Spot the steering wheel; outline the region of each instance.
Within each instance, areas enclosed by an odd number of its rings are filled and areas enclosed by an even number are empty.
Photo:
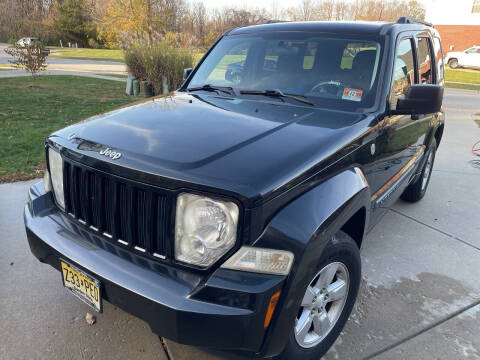
[[[345,87],[340,81],[337,81],[331,80],[329,81],[325,81],[318,83],[314,86],[313,85],[312,89],[309,91],[313,93],[325,94],[334,95],[335,97],[339,97],[342,93]]]

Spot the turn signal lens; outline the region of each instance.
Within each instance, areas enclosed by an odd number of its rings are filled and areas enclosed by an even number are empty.
[[[260,273],[283,275],[288,275],[294,260],[294,256],[291,252],[287,251],[272,249],[259,248],[243,246],[220,267],[236,270]]]
[[[273,316],[274,311],[278,302],[280,295],[280,293],[282,292],[278,291],[271,297],[269,305],[267,311],[264,323],[264,328],[267,328],[269,325]]]

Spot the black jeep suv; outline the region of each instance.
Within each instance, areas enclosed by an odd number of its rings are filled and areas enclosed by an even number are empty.
[[[61,271],[63,283],[72,293],[101,312],[104,299],[148,322],[154,334],[231,357],[299,359],[319,359],[335,341],[348,318],[355,301],[361,277],[360,248],[365,235],[399,196],[412,203],[421,199],[427,190],[436,151],[443,134],[443,59],[438,32],[429,24],[403,17],[396,23],[277,23],[229,30],[215,43],[193,70],[186,69],[184,86],[168,96],[153,98],[95,117],[51,134],[46,141],[47,171],[43,182],[32,186],[24,215],[30,250],[40,260]],[[235,79],[226,75],[228,64],[237,63]]]

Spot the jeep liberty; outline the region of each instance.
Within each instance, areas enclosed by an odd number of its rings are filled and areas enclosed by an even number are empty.
[[[23,216],[32,254],[61,272],[58,280],[73,294],[100,312],[105,300],[146,321],[157,335],[231,358],[319,359],[332,345],[346,323],[356,299],[361,277],[360,249],[365,235],[399,197],[414,203],[425,195],[444,128],[443,98],[444,64],[439,34],[430,24],[409,18],[401,18],[395,23],[359,22],[283,22],[237,28],[224,33],[193,69],[186,69],[184,85],[170,95],[152,98],[94,117],[51,134],[45,141],[47,169],[44,180],[31,187]]]

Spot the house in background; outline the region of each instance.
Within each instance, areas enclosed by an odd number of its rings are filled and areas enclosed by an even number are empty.
[[[460,0],[456,1],[434,0],[424,0],[423,2],[427,9],[426,20],[432,22],[441,35],[443,51],[445,55],[450,51],[463,51],[475,45],[480,45],[480,0]]]

